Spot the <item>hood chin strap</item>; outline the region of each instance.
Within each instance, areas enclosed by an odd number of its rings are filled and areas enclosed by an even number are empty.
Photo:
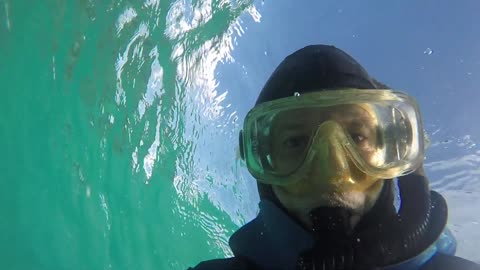
[[[314,233],[317,240],[315,246],[310,250],[301,254],[297,262],[297,269],[366,269],[385,266],[405,261],[423,252],[437,240],[445,228],[447,217],[447,206],[445,200],[437,193],[429,190],[427,178],[419,175],[411,174],[399,179],[399,185],[402,202],[399,212],[394,212],[393,203],[386,203],[393,198],[392,191],[387,194],[382,194],[373,209],[362,218],[361,222],[350,232],[344,228],[351,228],[347,222],[349,218],[348,211],[337,209],[319,209],[312,212],[312,219],[315,228]]]

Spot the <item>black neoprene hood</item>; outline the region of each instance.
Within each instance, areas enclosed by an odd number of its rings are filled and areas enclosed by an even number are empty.
[[[279,65],[272,74],[266,83],[259,95],[256,104],[281,98],[291,96],[296,92],[303,93],[321,90],[328,90],[342,88],[350,88],[367,89],[384,88],[384,85],[375,81],[358,62],[345,52],[333,46],[325,45],[310,45],[299,50],[286,57]]]

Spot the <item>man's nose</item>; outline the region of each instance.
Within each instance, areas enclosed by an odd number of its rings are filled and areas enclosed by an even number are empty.
[[[319,181],[327,181],[339,184],[350,179],[350,171],[348,159],[346,155],[345,150],[339,137],[335,132],[328,132],[324,133],[317,133],[317,135],[312,143],[312,147],[313,155],[311,171],[312,176]]]

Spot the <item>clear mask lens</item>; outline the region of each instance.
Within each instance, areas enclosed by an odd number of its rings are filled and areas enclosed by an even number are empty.
[[[399,98],[390,91],[390,100],[382,97],[377,90],[372,91],[368,100],[364,90],[356,90],[364,94],[356,100],[335,100],[332,96],[343,94],[336,91],[329,92],[331,99],[321,100],[321,93],[300,96],[281,100],[284,104],[279,104],[273,101],[270,107],[266,106],[262,110],[248,116],[245,125],[245,149],[247,165],[249,169],[257,178],[272,182],[284,181],[294,174],[309,160],[308,156],[310,151],[315,148],[316,137],[323,136],[322,132],[329,132],[319,128],[326,122],[336,123],[335,136],[341,138],[340,142],[351,161],[363,172],[374,177],[391,178],[404,174],[417,167],[423,157],[423,134],[417,108],[413,101]]]

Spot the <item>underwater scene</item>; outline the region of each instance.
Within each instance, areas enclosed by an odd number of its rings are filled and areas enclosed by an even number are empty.
[[[186,0],[48,0],[42,1],[0,0],[0,150],[0,269],[187,269],[207,260],[234,256],[229,245],[229,236],[258,215],[260,198],[255,178],[249,173],[239,146],[239,133],[243,128],[244,120],[273,71],[292,52],[312,44],[327,44],[342,49],[357,60],[372,76],[392,88],[406,92],[418,102],[428,143],[424,159],[424,168],[432,189],[440,193],[448,204],[448,227],[457,241],[457,256],[480,263],[477,244],[480,240],[480,135],[480,31],[480,2],[472,0],[452,1],[390,1]]]

